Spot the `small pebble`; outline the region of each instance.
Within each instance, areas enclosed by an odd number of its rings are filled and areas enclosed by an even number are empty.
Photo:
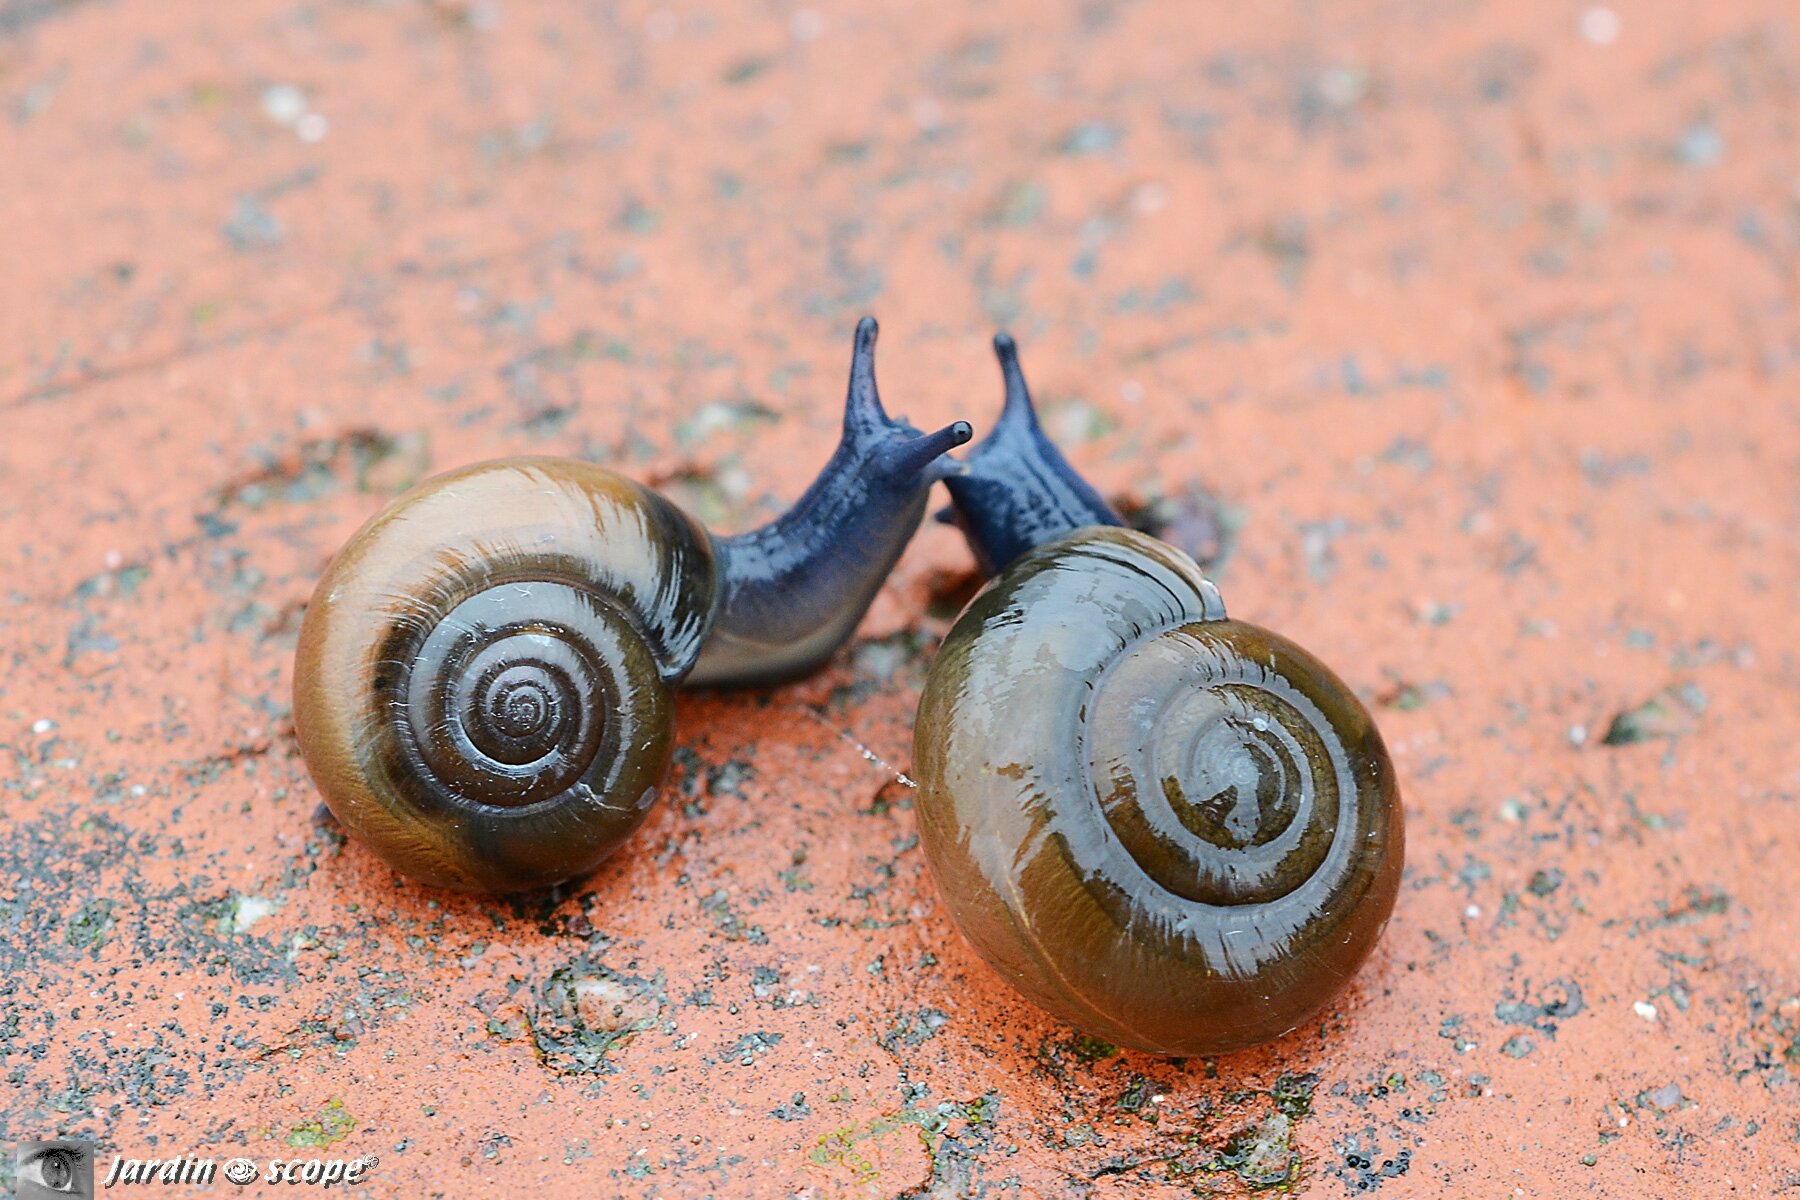
[[[271,121],[284,126],[292,126],[306,114],[306,97],[300,89],[291,85],[277,84],[264,89],[261,98],[261,106],[264,113]]]
[[[1586,9],[1580,16],[1579,26],[1582,37],[1595,46],[1608,46],[1617,41],[1622,29],[1622,20],[1615,11],[1602,5]]]

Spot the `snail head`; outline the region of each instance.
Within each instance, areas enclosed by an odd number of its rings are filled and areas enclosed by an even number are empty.
[[[987,573],[998,573],[1027,551],[1084,527],[1123,525],[1122,519],[1094,488],[1080,476],[1042,430],[1019,360],[1016,342],[1004,330],[994,335],[993,346],[1004,379],[1005,397],[1002,413],[991,432],[968,452],[962,472],[945,476],[953,506],[942,516],[961,528]]]

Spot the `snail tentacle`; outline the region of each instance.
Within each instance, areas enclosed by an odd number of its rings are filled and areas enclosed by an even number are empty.
[[[857,326],[841,439],[818,478],[785,514],[757,530],[714,540],[721,571],[721,603],[718,619],[689,681],[696,686],[737,686],[778,682],[815,670],[850,636],[923,518],[930,484],[961,469],[945,452],[969,441],[973,431],[962,420],[926,435],[903,419],[890,417],[882,406],[874,375],[875,320],[865,317]]]
[[[992,430],[966,454],[963,472],[945,478],[952,500],[951,518],[962,529],[985,572],[995,574],[1030,549],[1085,527],[1124,525],[1118,513],[1074,469],[1042,429],[1019,362],[1016,343],[1009,333],[1001,332],[993,337],[993,347],[1002,370],[1006,396],[1002,413]]]

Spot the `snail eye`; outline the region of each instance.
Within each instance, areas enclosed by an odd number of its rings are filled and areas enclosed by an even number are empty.
[[[19,1165],[19,1180],[58,1195],[83,1196],[89,1194],[86,1186],[90,1181],[83,1170],[87,1160],[86,1152],[79,1147],[64,1145],[50,1145],[31,1152]],[[20,1195],[28,1195],[32,1193],[22,1191]]]

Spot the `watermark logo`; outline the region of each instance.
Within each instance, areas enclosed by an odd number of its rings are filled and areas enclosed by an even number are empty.
[[[378,1164],[379,1160],[373,1153],[352,1159],[273,1159],[261,1165],[247,1158],[236,1158],[226,1162],[223,1173],[232,1183],[243,1185],[260,1180],[270,1184],[311,1185],[329,1189],[334,1186],[359,1184]]]
[[[85,1141],[61,1140],[20,1142],[15,1153],[16,1196],[21,1200],[65,1200],[69,1197],[92,1197],[94,1193],[94,1144]]]
[[[257,1160],[240,1156],[223,1161],[190,1155],[167,1158],[140,1158],[115,1155],[96,1189],[96,1160],[94,1144],[83,1140],[27,1141],[17,1146],[15,1163],[16,1195],[20,1200],[66,1200],[71,1197],[90,1200],[122,1185],[131,1192],[135,1185],[211,1186],[219,1176],[235,1186],[259,1183],[321,1187],[353,1186],[364,1181],[380,1162],[374,1153],[354,1158],[310,1158]]]

